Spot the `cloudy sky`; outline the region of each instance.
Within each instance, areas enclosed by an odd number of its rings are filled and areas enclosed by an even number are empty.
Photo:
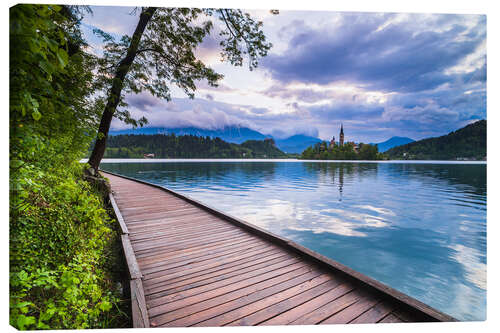
[[[212,88],[201,82],[194,100],[190,100],[179,90],[174,89],[173,100],[169,102],[155,98],[146,93],[125,96],[132,114],[138,117],[145,115],[151,123],[147,126],[178,127],[193,126],[212,129],[235,125],[243,126],[280,137],[301,133],[328,139],[333,135],[338,136],[339,126],[343,123],[347,140],[366,142],[381,142],[393,136],[405,136],[415,139],[442,135],[477,120],[486,118],[486,17],[482,15],[369,13],[357,13],[322,11],[280,11],[279,15],[271,15],[268,10],[249,10],[250,15],[264,23],[264,31],[268,39],[274,45],[268,56],[260,61],[259,69],[250,72],[247,67],[235,67],[221,62],[216,37],[207,39],[196,53],[202,61],[225,76],[218,88]],[[93,15],[84,18],[84,31],[93,51],[99,53],[102,45],[92,32],[95,27],[119,37],[133,32],[139,16],[129,15],[133,7],[92,7]],[[112,129],[126,128],[124,124],[114,119]]]

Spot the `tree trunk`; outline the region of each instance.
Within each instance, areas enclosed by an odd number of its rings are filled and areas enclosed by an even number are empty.
[[[105,151],[107,138],[111,122],[117,106],[120,100],[124,79],[130,68],[135,58],[138,47],[144,31],[149,21],[157,9],[154,7],[149,7],[141,12],[140,19],[135,30],[125,58],[121,60],[119,64],[113,80],[112,86],[109,92],[107,103],[103,112],[100,123],[96,140],[95,145],[88,162],[94,171],[95,173],[98,170],[100,163]]]

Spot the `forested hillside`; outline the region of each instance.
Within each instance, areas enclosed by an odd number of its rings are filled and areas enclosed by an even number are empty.
[[[163,135],[165,134],[157,134],[155,135],[123,135],[111,136],[108,140],[108,145],[104,157],[107,158],[141,158],[146,154],[154,154],[156,158],[285,158],[286,154],[279,150],[275,145],[273,139],[261,140],[249,140],[239,144],[225,142],[219,138],[202,137],[191,135],[176,136],[175,134]]]
[[[390,149],[386,153],[390,159],[428,160],[460,160],[464,159],[471,160],[486,160],[486,120],[481,120],[448,134],[440,137],[425,139]]]

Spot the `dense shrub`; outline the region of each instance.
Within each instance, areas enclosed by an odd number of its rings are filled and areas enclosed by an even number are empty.
[[[97,328],[117,326],[113,318],[120,316],[119,297],[113,282],[111,266],[115,260],[114,245],[118,235],[111,230],[114,222],[107,214],[101,193],[83,178],[84,165],[77,163],[88,148],[91,138],[95,134],[99,100],[94,99],[93,78],[91,73],[93,58],[82,51],[84,44],[79,32],[79,8],[50,5],[17,5],[10,9],[10,194],[9,202],[10,223],[10,324],[19,329]]]
[[[113,293],[112,278],[105,268],[107,253],[112,250],[110,245],[115,235],[111,227],[113,221],[109,217],[99,192],[81,178],[83,166],[75,161],[60,167],[47,168],[32,165],[20,168],[16,174],[10,205],[11,220],[10,227],[11,313],[11,324],[20,329],[47,328],[75,328],[102,327],[106,321],[106,314],[119,300]]]

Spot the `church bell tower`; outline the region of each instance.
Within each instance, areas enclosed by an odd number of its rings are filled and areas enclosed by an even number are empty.
[[[343,128],[343,124],[341,124],[341,128],[339,138],[339,145],[342,146],[343,146],[344,142],[344,135]]]

